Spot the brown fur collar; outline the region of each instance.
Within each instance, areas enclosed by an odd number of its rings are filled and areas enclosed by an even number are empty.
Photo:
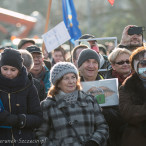
[[[146,102],[146,89],[145,89],[143,84],[141,80],[135,72],[134,74],[133,74],[126,79],[122,85],[124,87],[125,91],[130,93],[132,98],[132,101],[136,104],[144,104],[142,103]]]

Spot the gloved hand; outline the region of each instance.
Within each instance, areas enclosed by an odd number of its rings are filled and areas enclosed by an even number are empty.
[[[19,114],[18,117],[18,127],[20,128],[24,128],[26,123],[26,115],[24,114]]]
[[[10,114],[8,111],[4,110],[4,111],[0,113],[0,121],[1,125],[11,126],[15,126],[17,124],[18,120],[18,116],[13,114]]]
[[[0,122],[1,122],[5,121],[7,117],[10,113],[8,111],[4,110],[5,111],[0,112]]]
[[[26,115],[24,114],[17,115],[13,114],[11,114],[7,111],[5,110],[2,112],[0,112],[0,125],[6,126],[10,126],[19,128],[23,128],[25,126],[26,122]]]
[[[85,145],[86,146],[99,146],[95,141],[91,140],[90,140],[86,142]]]

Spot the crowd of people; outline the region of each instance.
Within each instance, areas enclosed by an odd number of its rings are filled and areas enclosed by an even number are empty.
[[[88,34],[82,35],[79,39],[79,44],[72,49],[71,55],[67,59],[66,51],[62,45],[52,51],[52,58],[44,59],[44,55],[40,47],[35,44],[35,41],[27,38],[21,39],[18,45],[18,49],[15,49],[9,46],[3,46],[1,49],[0,60],[0,146],[17,146],[22,145],[27,146],[139,146],[145,146],[146,144],[146,90],[146,46],[143,42],[143,31],[137,31],[137,26],[133,25],[129,25],[124,28],[120,43],[107,55],[106,47],[94,40],[95,36]],[[118,82],[119,104],[114,106],[109,106],[101,107],[97,101],[96,97],[83,91],[81,84],[82,82],[107,80],[105,79],[117,78]],[[87,39],[89,45],[83,44],[82,41]]]

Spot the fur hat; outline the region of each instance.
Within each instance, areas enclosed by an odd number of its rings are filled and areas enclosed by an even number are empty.
[[[86,49],[82,50],[78,58],[78,67],[80,67],[86,60],[90,59],[94,59],[98,62],[98,66],[100,66],[100,61],[99,56],[96,51],[95,51],[91,49]]]
[[[8,48],[4,50],[2,54],[1,52],[1,58],[0,65],[2,66],[7,65],[15,67],[19,70],[21,70],[23,66],[23,58],[21,57],[21,53],[17,50],[10,48]]]
[[[50,80],[53,85],[57,82],[56,81],[63,77],[65,74],[70,73],[74,73],[77,77],[78,75],[78,70],[77,69],[72,63],[68,62],[59,62],[55,64],[52,68],[50,72]]]

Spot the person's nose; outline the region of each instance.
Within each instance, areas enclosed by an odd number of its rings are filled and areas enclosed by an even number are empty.
[[[11,71],[9,69],[7,72],[7,75],[10,75],[11,73]]]
[[[133,33],[132,38],[136,38],[140,35],[135,34],[134,35]]]
[[[74,79],[70,78],[69,81],[69,83],[73,83],[74,81]]]
[[[89,67],[94,67],[93,63],[91,61],[89,64]]]

